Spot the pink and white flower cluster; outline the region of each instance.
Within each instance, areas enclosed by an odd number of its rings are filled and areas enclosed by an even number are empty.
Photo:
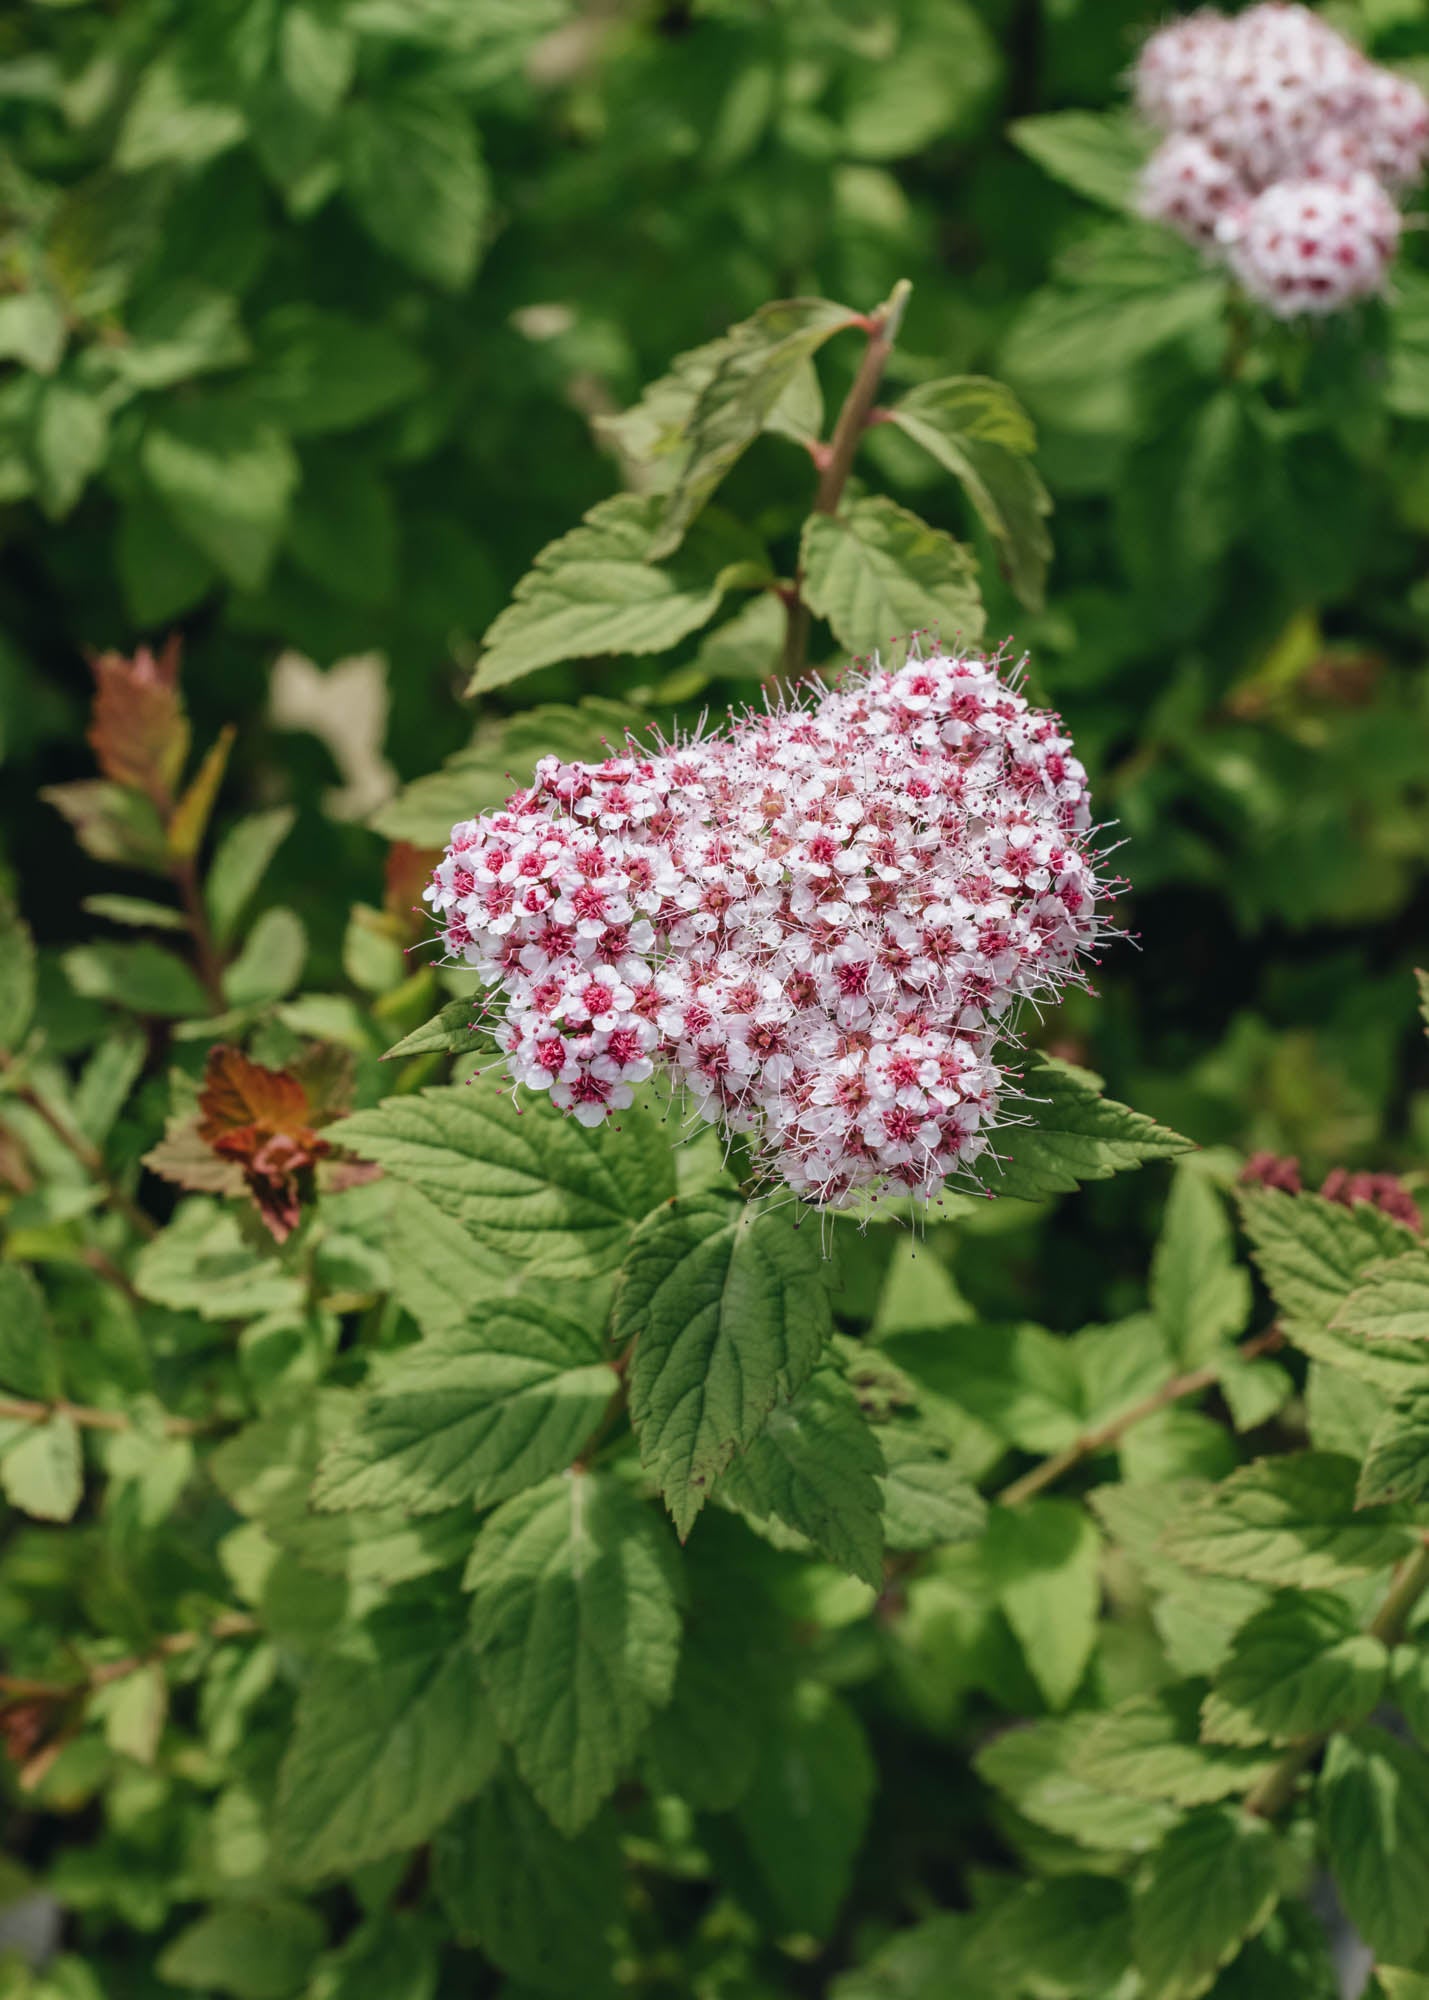
[[[896,670],[868,669],[809,700],[732,718],[727,731],[582,764],[547,758],[503,809],[460,824],[427,892],[451,954],[479,970],[505,1004],[497,1034],[512,1076],[590,1126],[626,1106],[659,1064],[670,1072],[703,1118],[748,1137],[761,1169],[822,1206],[887,1187],[929,1198],[984,1151],[1008,1080],[993,1055],[1021,1001],[1054,997],[1104,931],[1097,909],[1111,891],[1095,868],[1085,773],[1055,715],[1033,709],[990,658],[939,653]]]
[[[1429,152],[1429,100],[1412,81],[1374,64],[1307,7],[1282,0],[1265,0],[1233,18],[1205,8],[1151,35],[1134,72],[1137,106],[1166,136],[1146,166],[1141,183],[1141,210],[1228,264],[1245,291],[1280,318],[1329,313],[1383,290],[1403,224],[1394,198],[1420,182]]]

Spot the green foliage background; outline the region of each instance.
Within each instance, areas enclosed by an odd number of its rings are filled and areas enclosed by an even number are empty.
[[[1429,1079],[1411,972],[1429,931],[1429,252],[1411,231],[1389,302],[1306,335],[1250,321],[1188,250],[1129,217],[1124,70],[1158,11],[1116,0],[140,0],[122,7],[31,2],[0,19],[0,854],[27,928],[4,933],[0,1390],[52,1412],[1,1434],[0,1640],[21,1678],[68,1690],[58,1763],[6,1806],[20,1888],[46,1883],[67,1910],[66,1954],[49,1973],[0,1972],[0,1993],[55,2000],[200,1989],[255,2000],[470,1992],[888,1996],[1317,1994],[1335,1989],[1302,1889],[1325,1858],[1395,2000],[1429,1991],[1418,1887],[1429,1853],[1422,1647],[1384,1591],[1423,1521],[1425,1288],[1420,1253],[1379,1211],[1272,1193],[1226,1203],[1244,1155],[1293,1152],[1310,1187],[1336,1166],[1423,1174]],[[1056,554],[1045,584],[1023,417],[991,390],[1017,531],[1002,537],[906,420],[867,431],[840,519],[892,523],[891,502],[969,550],[900,560],[897,627],[862,629],[805,542],[811,659],[833,663],[944,611],[1031,649],[1031,691],[1065,713],[1132,884],[1097,1003],[1078,998],[1034,1036],[1136,1112],[1048,1069],[1065,1148],[1017,1162],[1029,1200],[954,1203],[917,1257],[893,1230],[839,1231],[832,1262],[781,1232],[753,1336],[769,1399],[739,1435],[711,1396],[707,1463],[661,1442],[659,1380],[635,1372],[586,1531],[611,1558],[587,1590],[569,1552],[569,1463],[620,1386],[621,1336],[659,1319],[641,1271],[692,1256],[734,1269],[753,1223],[706,1149],[673,1166],[654,1127],[624,1155],[546,1132],[521,1168],[543,1192],[514,1243],[496,1218],[515,1136],[471,1127],[461,1036],[422,1025],[457,986],[406,966],[402,900],[383,905],[390,842],[430,847],[543,752],[747,698],[779,657],[784,611],[763,580],[793,576],[815,484],[800,425],[827,433],[860,355],[852,331],[821,348],[822,426],[806,370],[682,545],[707,617],[645,653],[565,642],[533,667],[517,620],[486,636],[538,554],[609,496],[646,534],[675,506],[652,381],[774,300],[817,296],[867,314],[907,278],[913,290],[879,396],[907,416],[951,378],[995,377],[1032,418]],[[124,898],[156,894],[131,824],[116,867],[70,792],[77,847],[45,792],[92,779],[87,655],[177,630],[197,750],[235,725],[200,859],[223,991],[207,991]],[[382,1189],[324,1193],[295,1248],[278,1254],[242,1204],[173,1195],[138,1162],[192,1107],[210,1046],[235,1039],[278,1068],[314,1038],[353,1057],[352,1148],[388,1166]],[[527,1631],[520,1548],[549,1551],[562,1641],[606,1693],[595,1723],[550,1748],[546,1704],[481,1634]],[[375,652],[386,693],[366,731],[383,801],[333,810],[344,737],[269,699],[290,648],[323,671]],[[486,1380],[494,1356],[544,1413],[524,1458],[509,1437],[406,1469],[393,1435],[429,1432],[422,1373]],[[1416,0],[1325,8],[1381,60],[1429,67],[1429,26]],[[1098,1445],[1098,1427],[1197,1369],[1197,1392]],[[1313,1784],[1239,1811],[1309,1739]],[[110,1182],[165,1228],[151,1244],[98,1202]],[[800,1461],[758,1424],[797,1390]],[[680,1554],[653,1490],[687,1529],[709,1472],[722,1480]],[[1232,1343],[1275,1322],[1294,1351],[1241,1359]],[[1064,1487],[1011,1490],[1069,1450]],[[75,1429],[62,1401],[124,1419]]]

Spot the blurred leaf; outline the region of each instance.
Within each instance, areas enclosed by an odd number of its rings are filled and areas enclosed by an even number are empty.
[[[491,195],[467,108],[459,97],[415,85],[394,88],[377,97],[355,99],[343,112],[341,135],[343,185],[351,206],[380,247],[449,291],[462,291],[474,273]]]
[[[1355,1487],[1357,1470],[1354,1460],[1319,1451],[1244,1465],[1205,1498],[1170,1522],[1160,1546],[1175,1560],[1197,1570],[1280,1586],[1329,1588],[1391,1566],[1416,1546],[1416,1535],[1403,1512],[1384,1507],[1356,1509]]]
[[[251,815],[235,823],[220,841],[208,871],[204,895],[216,942],[223,948],[231,942],[237,931],[247,902],[256,891],[274,855],[291,830],[297,814],[290,807],[279,807]]]
[[[1081,1681],[1094,1645],[1100,1593],[1100,1539],[1078,1504],[1056,1499],[1037,1499],[1017,1508],[992,1508],[980,1546],[990,1584],[1022,1646],[1029,1669],[1051,1708],[1066,1708]]]
[[[224,996],[231,1006],[238,1007],[268,1004],[291,993],[299,984],[307,954],[307,935],[301,920],[291,909],[277,908],[264,911],[254,924],[240,952],[223,975]]]
[[[1429,1380],[1422,1385],[1405,1391],[1376,1422],[1359,1475],[1356,1493],[1359,1506],[1393,1502],[1419,1502],[1429,1490]]]
[[[64,969],[75,991],[86,997],[122,1006],[140,1015],[161,1018],[196,1017],[206,1010],[205,996],[193,973],[182,960],[155,944],[137,943],[97,943],[71,947],[63,956]]]
[[[284,1898],[260,1902],[223,1904],[184,1928],[163,1950],[158,1969],[161,1977],[171,1985],[231,1995],[236,2000],[286,2000],[303,1986],[326,1937],[326,1927],[316,1912],[294,1900]]]
[[[1422,1752],[1377,1728],[1365,1727],[1332,1739],[1316,1789],[1317,1818],[1335,1882],[1351,1922],[1377,1954],[1390,1962],[1413,1960],[1429,1932],[1429,1913],[1422,1887],[1429,1864],[1429,1767]]]
[[[280,538],[299,475],[298,463],[284,434],[238,400],[211,398],[167,405],[149,421],[140,444],[140,459],[144,471],[176,527],[237,586],[254,590],[263,582]]]
[[[34,1012],[36,967],[34,942],[27,925],[7,895],[0,891],[0,1050],[12,1051],[18,1047],[29,1026]]]
[[[1362,1631],[1353,1611],[1340,1598],[1327,1591],[1286,1592],[1279,1594],[1237,1633],[1228,1659],[1219,1669],[1203,1709],[1203,1733],[1214,1741],[1238,1744],[1265,1742],[1288,1744],[1304,1737],[1321,1736],[1363,1720],[1378,1701],[1388,1673],[1389,1657],[1383,1642]]]
[[[1018,118],[1008,126],[1008,136],[1057,181],[1108,207],[1124,213],[1134,205],[1137,180],[1149,151],[1149,135],[1137,119],[1125,112],[1097,113],[1068,110]]]
[[[735,1810],[737,1820],[771,1900],[779,1929],[825,1937],[832,1930],[848,1887],[855,1858],[862,1843],[875,1785],[875,1766],[860,1722],[838,1695],[814,1682],[805,1682],[795,1692],[756,1769],[754,1781]]]
[[[66,378],[54,377],[43,384],[36,402],[31,446],[41,503],[51,520],[61,519],[73,509],[90,479],[103,465],[110,435],[107,409],[100,399]]]
[[[36,1423],[27,1423],[15,1434],[0,1440],[0,1486],[12,1507],[44,1521],[66,1522],[74,1515],[83,1497],[83,1464],[80,1434],[71,1418],[61,1415]]]
[[[258,326],[256,363],[249,385],[255,405],[291,436],[351,430],[415,396],[427,384],[427,369],[416,350],[385,325],[361,322],[312,305],[297,303],[274,308]]]
[[[1280,1893],[1275,1834],[1266,1822],[1224,1807],[1207,1806],[1192,1815],[1168,1833],[1138,1885],[1133,1904],[1133,1934],[1136,1960],[1148,2000],[1193,2000],[1212,1986],[1217,1971],[1269,1920]]]

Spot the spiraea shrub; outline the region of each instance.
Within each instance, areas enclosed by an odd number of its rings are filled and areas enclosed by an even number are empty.
[[[1414,10],[1265,7],[1166,24],[1125,8],[716,1],[652,9],[367,0],[54,9],[0,67],[16,148],[1,321],[8,760],[27,775],[0,903],[0,2000],[600,2000],[1424,2000],[1429,1978],[1429,1300],[1425,931],[1422,425],[1427,414]],[[1279,285],[1276,204],[1314,199],[1326,228]],[[289,661],[266,677],[279,642],[303,652],[316,707],[296,722]],[[355,678],[310,678],[361,646],[387,661]],[[1158,203],[1191,146],[1207,180]],[[350,715],[379,686],[391,727]]]

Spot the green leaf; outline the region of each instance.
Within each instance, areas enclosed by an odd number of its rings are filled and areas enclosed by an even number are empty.
[[[679,1653],[681,1580],[667,1533],[649,1508],[613,1476],[570,1471],[505,1503],[486,1520],[468,1565],[473,1642],[500,1726],[527,1783],[558,1828],[572,1835],[590,1820],[632,1758],[653,1710],[669,1699]]]
[[[188,928],[183,912],[171,905],[120,894],[100,894],[86,897],[82,906],[88,913],[125,927],[159,929],[180,933]]]
[[[554,1276],[586,1277],[618,1265],[637,1221],[675,1193],[670,1148],[658,1126],[634,1111],[621,1114],[617,1128],[586,1129],[541,1099],[519,1110],[504,1088],[470,1084],[428,1089],[349,1116],[333,1133],[345,1147],[382,1165],[389,1177],[422,1193],[437,1208],[460,1223],[482,1249]]]
[[[1104,1179],[1153,1159],[1167,1158],[1191,1150],[1192,1143],[1134,1110],[1103,1098],[1101,1078],[1056,1058],[1036,1056],[1024,1065],[1022,1084],[1030,1122],[1002,1130],[988,1184],[995,1193],[1033,1200],[1072,1190],[1079,1182]]]
[[[312,451],[305,455],[301,490],[285,544],[296,567],[338,598],[361,604],[384,604],[391,600],[397,579],[398,517],[386,483],[356,452]]]
[[[1218,1971],[1270,1920],[1280,1893],[1276,1835],[1265,1821],[1224,1807],[1205,1807],[1168,1832],[1137,1885],[1133,1905],[1133,1940],[1146,2000],[1193,2000],[1210,1988]]]
[[[1183,1369],[1195,1368],[1218,1354],[1225,1342],[1244,1331],[1252,1307],[1249,1275],[1234,1261],[1232,1232],[1223,1200],[1207,1179],[1192,1166],[1181,1165],[1174,1176],[1151,1269],[1151,1302],[1172,1358]]]
[[[109,421],[105,402],[69,380],[55,377],[43,383],[36,403],[31,444],[40,502],[51,520],[60,520],[72,511],[88,482],[104,463],[109,441]]]
[[[1375,1979],[1383,1991],[1386,2000],[1429,2000],[1429,1974],[1380,1964],[1375,1969]]]
[[[1315,1357],[1394,1390],[1409,1385],[1408,1367],[1417,1375],[1424,1363],[1423,1352],[1411,1343],[1373,1342],[1335,1325],[1341,1307],[1369,1267],[1418,1246],[1416,1237],[1402,1224],[1364,1202],[1351,1208],[1315,1195],[1291,1195],[1273,1190],[1246,1190],[1240,1196],[1241,1215],[1257,1263],[1273,1297],[1288,1340]]]
[[[418,352],[387,326],[353,319],[303,301],[273,309],[263,320],[257,334],[257,355],[248,388],[255,406],[292,436],[350,430],[409,400],[427,384],[427,368]]]
[[[284,907],[265,910],[256,921],[237,957],[225,969],[222,980],[224,997],[232,1008],[264,1005],[285,997],[299,985],[308,949],[305,926],[295,912]]]
[[[0,893],[0,1049],[12,1051],[18,1047],[28,1028],[34,1011],[36,967],[34,942],[29,928],[7,895]]]
[[[1162,1801],[1113,1790],[1078,1770],[1077,1755],[1102,1718],[1094,1714],[1076,1714],[1007,1729],[976,1753],[975,1768],[986,1781],[1006,1795],[1019,1812],[1034,1823],[1089,1848],[1117,1853],[1140,1851],[1152,1846],[1177,1819],[1175,1811]]]
[[[67,332],[64,312],[58,301],[47,293],[30,291],[11,294],[0,300],[0,359],[16,361],[39,374],[50,375],[57,368],[66,344]]]
[[[1245,1465],[1169,1524],[1160,1541],[1165,1554],[1193,1569],[1278,1586],[1326,1589],[1391,1566],[1418,1544],[1416,1533],[1402,1514],[1385,1507],[1355,1510],[1357,1467],[1352,1459],[1329,1453],[1311,1451]]]
[[[264,582],[286,522],[290,500],[299,480],[299,464],[285,435],[246,404],[213,396],[199,401],[168,400],[146,426],[139,448],[140,466],[178,529],[239,588],[258,589]]]
[[[777,669],[789,614],[776,594],[766,591],[754,595],[730,617],[702,638],[693,665],[710,679],[762,680]]]
[[[143,1764],[154,1764],[168,1709],[168,1682],[162,1662],[152,1661],[139,1666],[102,1691],[99,1701],[91,1701],[90,1714],[103,1716],[105,1742],[117,1755],[130,1757]]]
[[[1376,1422],[1358,1478],[1356,1500],[1361,1507],[1382,1503],[1422,1501],[1429,1488],[1429,1382],[1403,1392]]]
[[[1130,1902],[1125,1884],[1088,1873],[1029,1881],[997,1901],[979,1920],[968,1954],[977,1975],[994,1983],[1000,1993],[1033,1992],[1042,2000],[1096,2000],[1114,1990],[1125,1971],[1130,1955]]]
[[[313,1670],[299,1697],[294,1728],[283,1762],[274,1814],[274,1835],[280,1862],[296,1880],[348,1874],[370,1860],[418,1845],[491,1778],[499,1756],[496,1735],[460,1606],[433,1600],[424,1585],[411,1585],[338,1639]]]
[[[344,110],[340,131],[343,187],[352,208],[375,242],[419,274],[452,292],[464,290],[474,273],[490,200],[488,181],[467,107],[461,96],[414,84],[391,90],[379,98],[356,100]]]
[[[1055,180],[1107,207],[1124,213],[1135,205],[1136,184],[1148,151],[1145,128],[1130,113],[1069,110],[1016,119],[1008,126],[1008,136]]]
[[[1353,1612],[1341,1597],[1326,1591],[1280,1592],[1236,1634],[1229,1657],[1216,1675],[1202,1710],[1202,1732],[1211,1740],[1235,1744],[1288,1744],[1302,1737],[1325,1734],[1361,1722],[1379,1700],[1389,1668],[1389,1654],[1381,1641],[1361,1630]]]
[[[0,1263],[0,1387],[12,1395],[43,1401],[54,1401],[62,1393],[59,1347],[41,1290],[30,1272],[15,1263]]]
[[[754,1780],[737,1807],[735,1816],[772,1902],[780,1929],[825,1937],[832,1930],[850,1883],[854,1860],[863,1841],[877,1773],[861,1724],[850,1708],[829,1688],[807,1681],[796,1688],[757,1765]]]
[[[374,1363],[374,1381],[354,1428],[326,1451],[313,1492],[314,1505],[328,1510],[392,1506],[423,1514],[470,1501],[482,1507],[504,1499],[570,1464],[619,1385],[596,1334],[550,1313],[544,1304],[513,1299],[483,1313],[460,1332],[419,1343]]]
[[[131,388],[150,391],[165,388],[207,372],[219,371],[241,364],[249,357],[249,345],[238,318],[238,302],[231,294],[201,282],[175,278],[130,311],[124,344],[105,352],[105,359],[120,379]]]
[[[659,507],[647,551],[652,560],[671,555],[723,479],[758,435],[810,358],[837,332],[857,323],[858,316],[849,309],[818,297],[770,302],[711,346],[684,358],[683,383],[701,377],[693,406],[681,424],[681,456],[671,489]]]
[[[751,1783],[768,1735],[777,1727],[787,1690],[792,1655],[784,1616],[762,1592],[746,1587],[747,1538],[722,1543],[706,1531],[697,1538],[689,1558],[691,1609],[670,1702],[653,1716],[643,1758],[654,1771],[653,1785],[707,1811],[726,1812],[736,1805]]]
[[[474,1001],[465,998],[450,1001],[430,1020],[387,1050],[382,1059],[387,1061],[430,1053],[464,1053],[484,1045],[484,1032],[472,1026]]]
[[[129,943],[98,943],[73,947],[63,954],[64,969],[74,990],[85,997],[128,1008],[137,1014],[158,1018],[196,1017],[208,1011],[205,996],[193,973],[183,961],[157,945],[146,942]]]
[[[838,642],[853,655],[876,654],[887,664],[897,664],[916,637],[932,629],[944,647],[979,638],[985,621],[972,556],[966,547],[881,495],[849,501],[836,517],[816,512],[806,519],[801,542],[804,599],[812,610],[828,621]]]
[[[729,1460],[757,1437],[776,1402],[791,1395],[810,1374],[833,1327],[818,1229],[798,1227],[791,1211],[747,1206],[714,1192],[677,1199],[653,1213],[635,1235],[623,1264],[612,1334],[618,1346],[635,1342],[630,1378],[630,1409],[643,1463],[656,1479],[683,1539]]]
[[[1021,1645],[1027,1666],[1051,1708],[1065,1708],[1080,1685],[1095,1643],[1100,1591],[1100,1542],[1095,1528],[1077,1502],[1037,1498],[1016,1509],[993,1507],[980,1548],[989,1582]]]
[[[218,944],[227,947],[236,935],[246,905],[257,889],[271,861],[293,827],[297,815],[291,807],[277,807],[242,818],[220,840],[209,868],[204,893],[208,915]]]
[[[720,1479],[719,1498],[755,1524],[778,1521],[836,1565],[879,1589],[883,1575],[883,1534],[879,1477],[884,1463],[877,1436],[865,1418],[852,1391],[835,1368],[818,1368],[789,1400],[775,1404],[752,1443],[730,1463]]]
[[[305,1985],[313,1963],[326,1941],[326,1926],[317,1912],[293,1899],[271,1898],[261,1902],[221,1904],[180,1932],[161,1952],[156,1970],[167,1984],[233,1996],[233,2000],[285,2000]]]
[[[435,1888],[442,1907],[461,1942],[476,1946],[506,1974],[544,1993],[605,1992],[611,1956],[609,1934],[620,1910],[623,1890],[618,1827],[608,1815],[599,1815],[574,1838],[562,1837],[521,1785],[504,1776],[456,1814],[439,1832],[434,1845]]]
[[[1372,1342],[1387,1339],[1429,1342],[1429,1253],[1419,1248],[1371,1268],[1339,1308],[1331,1323],[1332,1329],[1356,1334]]]
[[[1423,1890],[1429,1874],[1429,1765],[1422,1751],[1375,1727],[1333,1737],[1316,1788],[1316,1811],[1332,1872],[1349,1919],[1377,1955],[1391,1962],[1415,1959],[1429,1934],[1429,1905]]]
[[[961,482],[973,507],[994,539],[1011,586],[1028,608],[1041,609],[1052,543],[1044,521],[1052,502],[1029,458],[1035,447],[1035,431],[1021,406],[1004,386],[985,377],[961,376],[919,384],[888,411],[889,419]]]
[[[978,1538],[987,1520],[987,1507],[969,1478],[958,1468],[950,1445],[926,1422],[897,1420],[877,1426],[875,1434],[883,1453],[885,1469],[879,1481],[883,1499],[883,1527],[886,1546],[894,1551],[915,1551]]]
[[[881,161],[905,158],[955,134],[965,139],[976,127],[988,99],[996,87],[1001,65],[993,30],[969,0],[937,0],[935,5],[902,9],[874,30],[874,48],[849,66],[844,91],[843,141],[856,158]],[[862,14],[865,29],[880,17]],[[884,37],[892,30],[897,42],[891,49]],[[859,14],[845,15],[851,23]]]
[[[68,1416],[59,1416],[26,1426],[19,1434],[0,1444],[0,1488],[14,1507],[36,1518],[49,1521],[67,1521],[74,1515],[83,1496],[83,1457],[79,1431]]]
[[[1187,1808],[1204,1805],[1247,1791],[1277,1763],[1271,1749],[1215,1746],[1199,1741],[1200,1685],[1181,1682],[1153,1694],[1134,1696],[1090,1720],[1084,1734],[1068,1753],[1068,1768],[1073,1774],[1106,1790]]]
[[[424,1911],[376,1911],[345,1939],[340,1951],[323,1957],[307,1992],[307,2000],[371,2000],[378,1994],[385,2000],[436,2000],[442,1939],[438,1924]]]
[[[1034,1325],[1007,1326],[972,1323],[945,1332],[892,1335],[885,1349],[917,1382],[958,1405],[1009,1444],[1034,1453],[1057,1452],[1074,1441],[1085,1427],[1081,1373],[1072,1344]]]
[[[242,1318],[297,1307],[302,1297],[302,1282],[284,1269],[274,1256],[245,1240],[235,1215],[209,1199],[190,1199],[182,1202],[161,1234],[141,1251],[134,1273],[136,1287],[145,1298],[176,1311],[193,1311],[215,1320]]]
[[[162,626],[194,607],[219,584],[218,574],[209,559],[176,531],[165,507],[145,489],[137,489],[121,501],[116,548],[116,565],[127,608],[134,622],[143,627]]]
[[[469,689],[474,692],[504,684],[555,662],[614,653],[645,654],[664,651],[709,621],[726,589],[743,580],[743,571],[763,561],[760,548],[747,533],[721,512],[707,517],[674,556],[658,563],[649,556],[649,541],[659,512],[659,500],[623,493],[596,505],[576,528],[546,547],[484,637],[482,658]]]

